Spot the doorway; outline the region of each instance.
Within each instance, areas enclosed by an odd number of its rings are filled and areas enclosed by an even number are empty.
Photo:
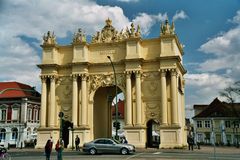
[[[159,130],[158,132],[157,129],[158,126],[160,124],[158,123],[154,120],[152,119],[148,121],[147,124],[147,142],[146,147],[149,148],[159,148],[160,142]]]
[[[63,125],[62,123],[63,127],[62,133],[62,137],[64,144],[64,148],[68,148],[67,147],[69,143],[69,128],[73,127],[72,126],[72,123],[69,121],[67,121],[63,120]]]
[[[94,139],[99,138],[104,138],[102,137],[111,138],[112,136],[112,104],[116,94],[116,87],[114,86],[109,86],[105,87],[99,87],[95,93],[94,98],[93,117],[93,125]],[[118,87],[118,93],[122,91],[119,88]]]

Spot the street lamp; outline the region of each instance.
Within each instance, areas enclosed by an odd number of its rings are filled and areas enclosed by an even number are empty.
[[[234,142],[236,143],[236,147],[239,148],[238,135],[239,122],[235,121],[233,123],[233,133],[235,130]]]
[[[115,91],[116,96],[115,109],[115,122],[116,126],[115,124],[116,132],[115,139],[119,140],[117,139],[119,139],[118,136],[118,127],[119,129],[118,125],[119,121],[118,123],[118,111],[117,96],[117,84],[116,75],[115,68],[113,64],[110,56],[107,56],[107,57],[110,61],[113,69],[115,82],[115,88],[116,86]]]

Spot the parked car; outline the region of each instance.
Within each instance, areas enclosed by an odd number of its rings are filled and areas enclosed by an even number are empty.
[[[115,140],[108,138],[99,138],[87,143],[84,143],[83,147],[83,151],[88,153],[92,155],[100,153],[119,153],[125,155],[130,153],[134,153],[135,151],[135,146],[130,144],[123,144]]]

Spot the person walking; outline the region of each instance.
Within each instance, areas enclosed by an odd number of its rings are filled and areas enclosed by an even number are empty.
[[[47,142],[45,146],[45,152],[46,160],[50,160],[50,156],[52,151],[52,143],[50,139],[48,140],[47,141]]]
[[[78,136],[79,135],[76,135],[75,142],[76,151],[77,151],[81,150],[79,149],[80,139]]]
[[[122,138],[122,143],[125,144],[129,143],[128,142],[125,136]]]
[[[63,145],[63,140],[59,141],[61,140],[58,140],[55,146],[55,149],[57,153],[57,160],[62,160],[62,152],[64,144]]]
[[[189,135],[187,138],[188,148],[189,150],[193,150],[194,141],[192,136]]]

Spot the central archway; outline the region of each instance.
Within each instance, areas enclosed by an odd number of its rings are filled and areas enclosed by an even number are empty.
[[[99,87],[95,93],[94,98],[93,117],[93,126],[94,138],[99,138],[106,137],[111,138],[112,136],[112,106],[114,98],[115,98],[116,88],[115,86],[110,86],[106,87]],[[120,91],[122,90],[118,88],[118,93],[122,92]]]

